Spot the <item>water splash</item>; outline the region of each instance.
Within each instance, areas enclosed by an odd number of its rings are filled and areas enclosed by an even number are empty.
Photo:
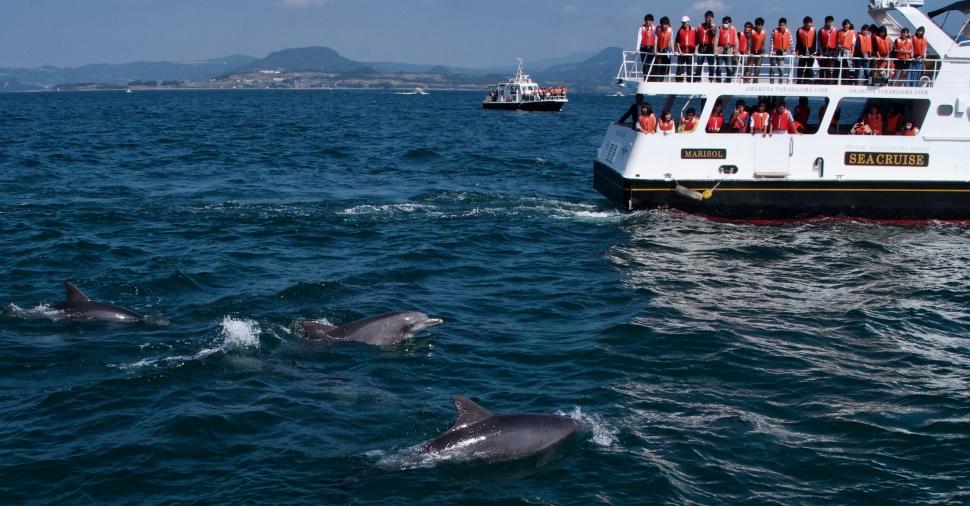
[[[607,447],[611,446],[617,442],[617,436],[618,430],[610,425],[600,416],[596,414],[584,412],[579,406],[575,406],[570,412],[557,411],[555,414],[562,416],[566,416],[578,421],[590,428],[591,434],[590,440],[597,445]]]
[[[66,315],[62,311],[58,310],[47,304],[41,304],[29,309],[24,309],[12,303],[8,305],[8,313],[15,318],[30,319],[48,319],[54,321],[65,319]]]
[[[257,321],[250,319],[241,319],[230,316],[225,316],[220,325],[221,329],[219,337],[210,346],[202,348],[198,352],[188,355],[177,355],[158,358],[145,358],[131,364],[109,364],[109,367],[126,370],[165,365],[182,366],[185,362],[200,360],[219,353],[241,353],[253,350],[259,349],[260,345],[259,337],[261,330]]]

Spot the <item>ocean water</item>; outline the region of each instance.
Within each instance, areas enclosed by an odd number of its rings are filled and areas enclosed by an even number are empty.
[[[663,211],[621,214],[591,188],[591,162],[607,123],[621,115],[629,99],[576,95],[561,115],[480,111],[478,94],[436,92],[425,97],[356,92],[209,92],[0,94],[0,492],[4,503],[617,504],[970,503],[970,228],[935,222],[899,225],[833,220],[772,224],[728,223]],[[511,463],[463,464],[447,461],[397,466],[405,450],[446,430],[455,418],[450,395],[468,395],[496,413],[560,413],[583,420],[587,430],[549,455]],[[323,319],[337,324],[396,309],[419,309],[446,322],[392,349],[302,343],[294,324],[299,319]],[[50,307],[62,299],[64,280],[72,280],[92,296],[149,314],[152,323],[128,326],[66,322]]]

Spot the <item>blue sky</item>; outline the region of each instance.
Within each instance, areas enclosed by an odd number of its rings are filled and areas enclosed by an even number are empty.
[[[678,19],[685,14],[696,20],[709,8],[719,17],[730,14],[737,22],[763,15],[771,26],[779,16],[801,19],[806,14],[821,20],[826,14],[853,19],[859,25],[868,20],[865,0],[813,0],[804,2],[753,0],[642,1],[618,0],[526,0],[522,2],[478,0],[2,0],[0,11],[0,66],[33,67],[43,65],[72,66],[97,62],[117,63],[138,60],[197,60],[237,53],[262,57],[277,49],[315,45],[330,46],[351,59],[477,67],[511,65],[517,55],[529,59],[559,56],[613,46],[631,47],[635,42],[636,29],[646,12]],[[943,5],[949,1],[927,0],[932,8]]]

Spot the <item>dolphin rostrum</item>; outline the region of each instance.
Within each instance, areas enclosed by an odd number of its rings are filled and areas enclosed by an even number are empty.
[[[443,319],[431,317],[423,313],[414,311],[398,311],[361,319],[342,326],[333,326],[311,321],[305,321],[301,322],[307,338],[312,340],[349,341],[361,342],[372,345],[383,346],[390,346],[425,329],[442,323]]]
[[[579,421],[569,417],[554,415],[524,414],[518,415],[495,415],[466,397],[455,395],[453,399],[457,412],[457,420],[451,428],[439,436],[414,448],[414,453],[439,457],[452,457],[462,461],[486,461],[491,462],[518,459],[542,452],[554,446],[580,431],[583,427]]]
[[[66,298],[63,302],[54,305],[54,309],[61,311],[70,319],[83,320],[100,320],[122,322],[145,322],[145,316],[131,310],[113,305],[92,300],[73,284],[65,281]]]

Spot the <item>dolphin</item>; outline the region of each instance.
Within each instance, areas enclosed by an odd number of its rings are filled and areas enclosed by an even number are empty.
[[[146,317],[134,311],[117,306],[92,300],[73,284],[65,281],[66,296],[64,301],[54,305],[54,309],[64,312],[69,319],[80,320],[99,320],[121,322],[144,322]]]
[[[440,457],[452,457],[464,462],[471,461],[497,462],[524,458],[547,450],[580,431],[583,427],[579,421],[565,416],[532,414],[506,415],[495,415],[466,397],[454,395],[453,399],[457,412],[457,419],[453,426],[441,435],[414,448],[412,454]]]
[[[301,321],[307,339],[313,340],[346,341],[362,342],[370,345],[383,346],[390,346],[414,335],[422,330],[442,323],[443,319],[431,317],[423,313],[414,311],[398,311],[361,319],[342,326],[333,326],[311,321]]]

